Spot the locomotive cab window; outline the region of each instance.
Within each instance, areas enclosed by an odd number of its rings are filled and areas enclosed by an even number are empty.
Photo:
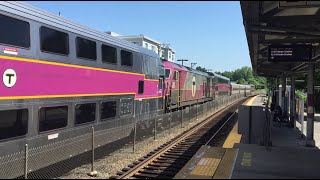
[[[139,79],[138,86],[138,94],[143,94],[144,92],[144,81],[140,80]]]
[[[178,80],[179,76],[179,72],[178,71],[174,71],[174,75],[173,80]]]
[[[104,121],[108,119],[116,117],[117,109],[117,102],[115,101],[109,101],[105,102],[102,102],[101,105],[101,121]]]
[[[53,130],[63,128],[67,126],[68,118],[68,106],[58,106],[56,107],[44,107],[40,109],[39,118],[39,132],[41,132]]]
[[[170,77],[170,74],[171,70],[169,69],[165,69],[165,77],[168,78]]]
[[[27,134],[28,124],[28,109],[19,109],[17,110],[1,110],[0,113],[1,120],[0,125],[0,140],[4,140],[6,139],[13,138],[26,135]]]
[[[102,44],[101,48],[102,54],[102,60],[103,62],[116,64],[117,62],[117,51],[115,47],[113,47]]]
[[[96,117],[96,103],[87,103],[85,104],[77,104],[75,107],[75,123],[76,125],[88,123],[95,121]]]
[[[63,32],[59,31],[49,28],[43,26],[41,27],[40,28],[40,43],[41,51],[45,52],[61,54],[62,55],[68,55],[69,53],[69,38],[68,34]]]
[[[3,15],[0,14],[0,35],[1,33],[0,39],[0,43],[3,44],[15,46],[25,48],[29,48],[30,46],[30,25],[28,22],[20,20]]]
[[[91,40],[85,39],[77,36],[76,41],[77,57],[80,58],[84,58],[90,60],[95,60],[97,59],[96,42]]]
[[[126,50],[121,50],[121,65],[129,66],[133,66],[133,56],[132,52],[124,51]]]

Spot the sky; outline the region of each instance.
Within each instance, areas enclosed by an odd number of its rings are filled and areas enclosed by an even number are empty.
[[[62,17],[72,21],[102,32],[111,31],[124,35],[145,35],[163,43],[169,44],[176,52],[176,59],[189,59],[183,64],[190,66],[191,62],[214,71],[231,71],[244,66],[251,66],[248,47],[245,34],[240,5],[240,1],[188,1],[182,2],[166,1],[139,1],[135,2],[131,1],[49,1],[28,1],[27,3],[52,13],[56,14],[61,13]]]

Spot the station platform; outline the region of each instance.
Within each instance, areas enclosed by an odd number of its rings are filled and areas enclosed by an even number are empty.
[[[297,128],[290,128],[286,126],[280,126],[276,123],[272,122],[271,126],[270,135],[272,146],[262,146],[258,144],[250,144],[242,142],[243,138],[242,134],[238,134],[238,123],[234,126],[233,130],[229,133],[228,137],[222,147],[215,147],[203,146],[196,154],[175,177],[175,179],[260,179],[297,179],[304,178],[311,179],[320,177],[319,165],[320,159],[320,150],[316,147],[305,147],[305,139],[301,139],[301,131]],[[245,105],[263,105],[265,98],[264,96],[255,96],[245,103]]]

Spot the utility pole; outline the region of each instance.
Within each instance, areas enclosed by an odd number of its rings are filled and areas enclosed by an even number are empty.
[[[184,60],[185,61],[189,61],[186,59],[180,59],[176,61],[182,61],[182,67],[183,65]]]
[[[191,63],[191,68],[192,70],[193,66],[197,64],[198,63]]]

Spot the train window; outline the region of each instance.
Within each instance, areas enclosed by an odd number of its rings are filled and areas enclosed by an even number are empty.
[[[143,94],[144,92],[144,81],[140,80],[139,79],[138,88],[138,94]]]
[[[69,38],[68,34],[63,32],[59,31],[46,27],[42,26],[41,28],[40,26],[40,46],[42,51],[51,53],[55,53],[64,55],[68,55],[69,53]]]
[[[115,47],[113,47],[102,44],[101,48],[102,54],[102,60],[103,62],[112,63],[116,64],[117,62],[117,51]]]
[[[179,74],[179,73],[180,72],[176,71],[175,70],[173,80],[178,80]]]
[[[3,15],[0,14],[0,35],[1,33],[0,39],[0,43],[19,47],[28,48],[30,47],[30,25],[28,22],[20,20]]]
[[[62,128],[67,126],[68,118],[68,106],[58,106],[56,107],[44,107],[40,109],[39,120],[39,132],[42,132],[57,129]]]
[[[121,50],[121,65],[129,66],[133,66],[133,57],[132,52],[124,51],[126,50]]]
[[[169,69],[165,69],[165,77],[168,78],[170,77],[170,74],[171,70]]]
[[[28,109],[19,109],[15,110],[1,110],[0,113],[1,120],[0,125],[0,140],[2,140],[12,138],[22,136],[27,134],[28,124]]]
[[[101,121],[103,121],[111,118],[116,117],[117,106],[117,102],[115,101],[110,101],[106,102],[102,102],[101,105]]]
[[[96,115],[96,103],[89,103],[85,104],[77,104],[75,107],[75,123],[76,125],[81,124],[87,123],[95,121]]]
[[[97,58],[96,43],[97,42],[93,41],[79,37],[77,37],[76,40],[77,57],[82,58],[88,59],[91,60],[96,60]]]

